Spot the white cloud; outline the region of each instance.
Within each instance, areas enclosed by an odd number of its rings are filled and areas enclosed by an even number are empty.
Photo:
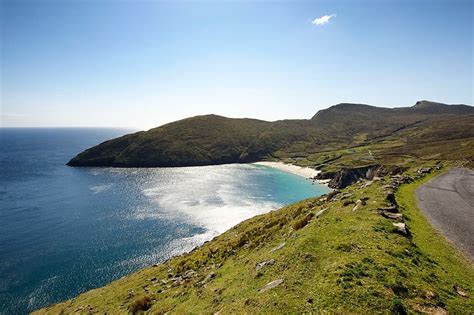
[[[336,16],[335,14],[330,14],[332,15],[325,15],[315,19],[312,22],[312,24],[317,25],[323,25],[328,23],[331,19],[332,18]]]

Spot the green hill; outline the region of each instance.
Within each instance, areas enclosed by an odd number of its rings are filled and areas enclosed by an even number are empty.
[[[303,156],[337,147],[367,143],[374,139],[390,135],[394,132],[439,117],[465,116],[474,113],[474,108],[466,105],[447,105],[423,101],[412,107],[392,109],[356,104],[340,104],[318,112],[311,120],[285,120],[270,122],[253,119],[233,119],[215,115],[198,116],[178,121],[144,132],[139,132],[104,142],[79,154],[67,163],[71,166],[157,167],[207,165],[230,163],[241,163],[254,162],[262,159],[275,157],[277,152],[284,152],[292,156]]]

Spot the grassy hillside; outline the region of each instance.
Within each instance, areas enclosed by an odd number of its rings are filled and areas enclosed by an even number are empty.
[[[419,102],[412,108],[386,109],[354,104],[341,104],[320,112],[310,120],[293,120],[272,122],[244,119],[237,120],[216,116],[199,116],[110,141],[86,151],[73,160],[78,165],[150,166],[159,161],[165,165],[193,165],[249,161],[262,158],[280,160],[320,169],[334,179],[356,174],[356,182],[346,182],[343,189],[322,197],[309,199],[245,221],[193,251],[140,271],[103,287],[85,293],[74,299],[40,310],[39,314],[76,313],[146,313],[151,314],[174,313],[299,313],[303,312],[356,313],[439,313],[468,314],[474,309],[474,266],[433,229],[418,209],[414,197],[414,188],[453,165],[474,166],[474,115],[472,107]],[[378,176],[367,181],[356,169],[373,166]],[[416,170],[428,166],[434,171],[425,177]],[[398,212],[392,215],[385,210],[395,203]],[[396,227],[393,223],[405,223],[408,231]]]
[[[105,287],[87,292],[72,300],[38,311],[38,314],[79,313],[145,313],[149,314],[176,313],[245,313],[316,312],[369,313],[390,311],[395,313],[414,312],[428,313],[443,312],[466,314],[474,310],[474,267],[451,247],[427,222],[416,207],[413,195],[415,187],[428,180],[434,173],[425,178],[419,177],[413,165],[407,172],[416,181],[403,185],[395,194],[410,235],[398,234],[393,224],[394,220],[381,216],[377,210],[388,204],[386,185],[398,180],[399,176],[387,175],[373,182],[360,182],[341,191],[318,198],[305,200],[272,212],[249,219],[193,251],[116,281]],[[468,292],[470,297],[462,297],[455,288]]]
[[[108,141],[80,153],[69,162],[69,166],[116,166],[121,167],[184,166],[252,162],[277,156],[282,152],[291,157],[299,157],[338,148],[370,143],[376,139],[386,137],[395,132],[419,125],[432,124],[438,118],[466,117],[470,115],[470,123],[474,114],[474,107],[462,105],[449,105],[427,102],[419,102],[414,107],[393,109],[354,104],[340,104],[318,112],[311,120],[286,120],[271,122],[252,119],[233,119],[214,115],[198,116],[178,121],[144,132],[139,132]]]

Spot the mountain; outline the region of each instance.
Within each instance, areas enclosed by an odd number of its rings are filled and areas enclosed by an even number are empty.
[[[302,156],[326,150],[330,148],[356,145],[386,136],[411,126],[442,117],[474,115],[474,108],[466,105],[449,105],[425,101],[420,101],[411,107],[390,109],[361,104],[342,103],[320,111],[309,120],[283,120],[272,122],[253,119],[235,119],[214,115],[197,116],[170,123],[157,128],[128,135],[102,143],[79,154],[68,162],[68,166],[155,167],[189,166],[255,162],[267,158],[278,157],[282,152],[287,156]]]

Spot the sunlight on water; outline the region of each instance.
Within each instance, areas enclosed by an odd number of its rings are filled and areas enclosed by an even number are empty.
[[[0,189],[1,204],[0,217],[0,309],[7,313],[24,313],[49,304],[72,297],[86,290],[101,286],[132,272],[190,250],[246,219],[308,197],[320,195],[329,191],[325,186],[313,185],[302,177],[266,167],[244,164],[197,167],[141,169],[85,168],[72,168],[64,165],[69,158],[84,148],[121,133],[111,130],[65,129],[20,130],[3,131],[1,145],[9,149],[0,153],[2,175]]]

